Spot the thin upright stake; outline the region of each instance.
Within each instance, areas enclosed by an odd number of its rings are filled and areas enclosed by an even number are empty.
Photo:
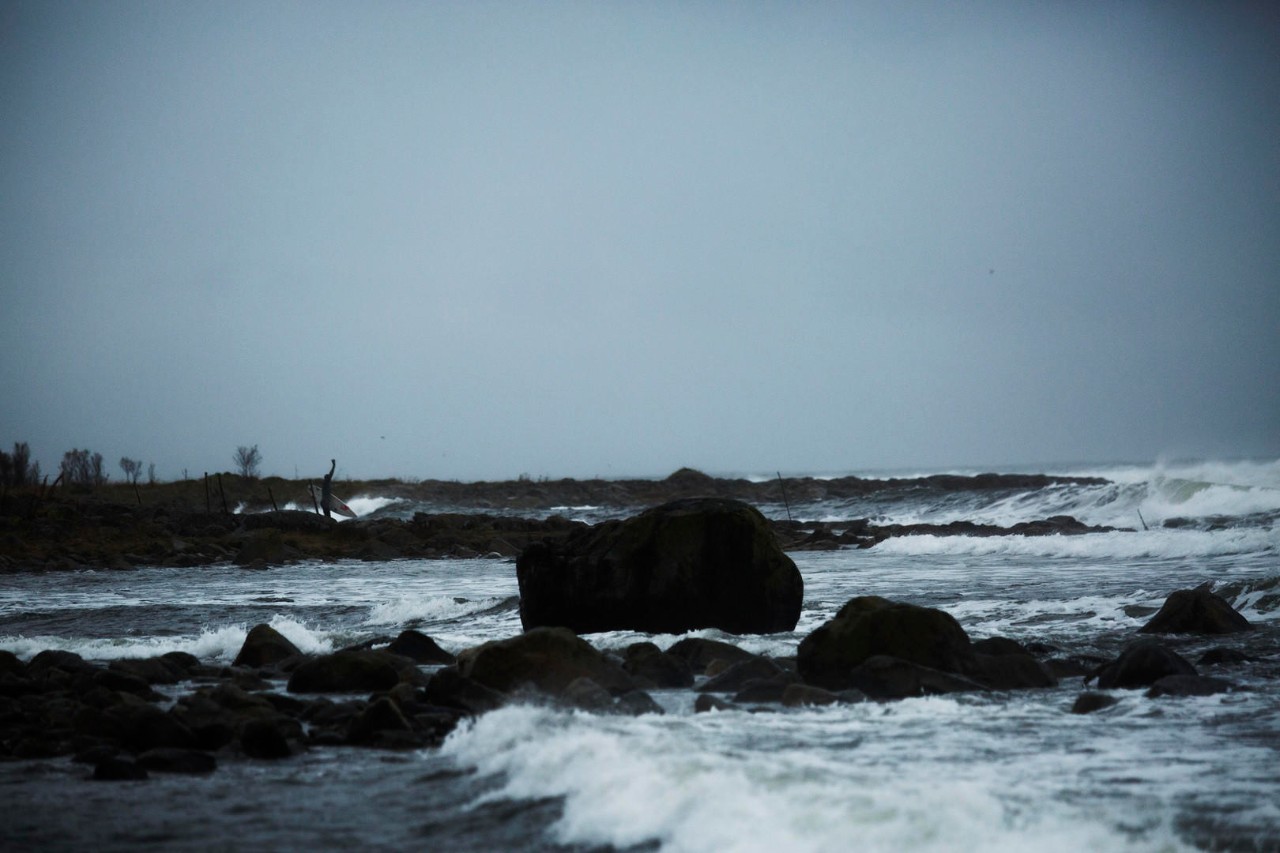
[[[789,506],[789,501],[786,492],[785,483],[779,470],[777,474],[780,484],[788,519],[789,522],[793,521]]]

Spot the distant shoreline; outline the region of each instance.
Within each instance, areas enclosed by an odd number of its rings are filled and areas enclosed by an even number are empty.
[[[573,507],[608,506],[629,515],[676,499],[715,496],[774,508],[771,524],[784,551],[805,551],[871,547],[890,537],[915,535],[1066,535],[1114,530],[1086,525],[1067,515],[1028,521],[1009,527],[958,520],[947,524],[877,524],[865,518],[834,522],[790,518],[790,507],[835,498],[917,498],[965,491],[1010,494],[1065,484],[1105,485],[1107,480],[1039,475],[942,475],[900,480],[784,478],[765,482],[714,478],[688,468],[661,480],[523,480],[489,483],[366,481],[335,483],[335,492],[347,500],[373,496],[413,501],[425,508],[408,519],[372,516],[340,523],[316,513],[307,486],[315,480],[247,479],[226,473],[176,483],[103,485],[91,490],[37,487],[12,490],[0,497],[0,573],[89,569],[128,570],[140,567],[190,567],[227,564],[259,569],[300,560],[384,560],[494,557],[513,560],[530,542],[563,536],[588,524],[565,517]],[[787,519],[779,519],[778,507],[787,507]]]

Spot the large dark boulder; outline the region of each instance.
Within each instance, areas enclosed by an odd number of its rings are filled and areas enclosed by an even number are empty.
[[[843,606],[836,616],[803,639],[798,648],[797,667],[805,682],[833,690],[857,687],[851,676],[852,670],[875,656],[889,656],[937,671],[957,673],[966,671],[974,656],[968,635],[955,619],[941,610],[892,601],[875,596],[853,598]]]
[[[1211,583],[1192,589],[1179,590],[1170,594],[1160,609],[1145,626],[1139,629],[1140,633],[1182,633],[1221,634],[1253,630],[1252,625],[1224,599],[1211,592]]]
[[[561,626],[580,633],[622,630],[677,634],[703,628],[716,628],[736,634],[790,631],[799,619],[804,583],[793,561],[781,549],[766,518],[747,504],[727,499],[693,498],[664,504],[627,520],[606,522],[559,539],[529,545],[517,560],[521,619],[525,628]]]
[[[457,669],[462,677],[473,680],[491,689],[506,693],[525,687],[554,696],[562,694],[573,681],[584,676],[616,696],[636,688],[636,682],[622,667],[565,628],[536,628],[514,638],[489,642],[477,647],[465,650],[458,655]]]
[[[1138,642],[1126,648],[1116,660],[1101,667],[1087,678],[1086,682],[1096,675],[1098,687],[1102,689],[1149,687],[1166,676],[1198,675],[1193,665],[1175,652],[1156,642],[1147,640]]]

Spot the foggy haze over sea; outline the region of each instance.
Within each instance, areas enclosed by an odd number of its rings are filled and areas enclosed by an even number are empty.
[[[713,473],[810,473],[1280,455],[1280,52],[1280,12],[1265,4],[731,4],[4,3],[0,16],[0,447],[25,440],[47,473],[71,447],[102,452],[114,477],[121,455],[154,462],[161,479],[230,468],[237,445],[259,445],[265,474],[319,476],[336,456],[341,477],[505,478],[663,476],[686,464]]]

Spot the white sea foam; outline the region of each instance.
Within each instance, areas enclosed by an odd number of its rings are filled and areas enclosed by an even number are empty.
[[[391,601],[374,604],[366,621],[367,625],[399,625],[411,622],[434,622],[461,618],[496,606],[506,599],[499,597],[487,597],[479,599],[470,599],[449,595],[407,595]]]
[[[965,739],[946,730],[963,730],[980,711],[949,700],[934,699],[827,712],[763,715],[734,712],[693,716],[624,718],[595,717],[531,707],[513,707],[489,714],[451,734],[442,750],[460,764],[504,780],[501,788],[484,799],[565,797],[563,816],[552,829],[561,843],[624,847],[656,840],[668,851],[844,851],[852,845],[864,850],[1061,850],[1184,849],[1158,820],[1138,839],[1054,798],[1037,796],[1033,804],[1019,802],[1018,775],[1057,771],[973,755],[964,761],[938,761],[925,741],[919,751],[890,743],[889,749],[866,749],[878,737]]]
[[[402,502],[400,498],[361,495],[350,499],[345,502],[360,518],[382,508]]]
[[[1207,531],[1187,529],[1164,529],[1140,532],[1118,532],[1077,535],[972,537],[966,536],[903,536],[891,538],[875,546],[871,553],[878,552],[882,555],[1009,555],[1050,558],[1104,559],[1179,558],[1275,552],[1280,549],[1280,529],[1254,528],[1238,528],[1229,530]]]
[[[22,636],[0,637],[0,648],[14,652],[21,659],[28,660],[41,651],[48,649],[73,652],[88,660],[106,661],[118,659],[151,657],[174,651],[189,653],[203,660],[231,662],[244,644],[249,628],[244,625],[223,625],[207,628],[193,636],[162,636],[95,638],[68,636]],[[330,637],[286,616],[275,615],[268,623],[306,654],[321,654],[333,651],[334,645]]]

